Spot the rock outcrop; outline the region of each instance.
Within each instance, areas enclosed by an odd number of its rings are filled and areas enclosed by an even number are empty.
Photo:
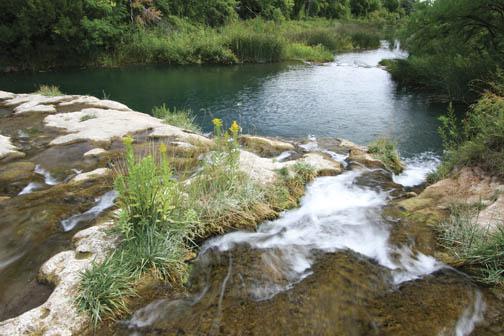
[[[13,145],[9,137],[4,136],[0,134],[0,161],[6,161],[21,158],[25,156],[25,154],[19,151],[17,147]]]
[[[489,176],[479,168],[473,167],[465,167],[456,173],[451,177],[440,181],[428,187],[418,196],[403,201],[398,204],[408,212],[423,214],[434,213],[449,209],[451,205],[462,204],[473,205],[480,204],[483,208],[479,214],[477,221],[478,224],[486,228],[493,228],[498,224],[504,222],[504,184],[496,178]]]
[[[50,259],[42,266],[39,272],[39,279],[55,286],[53,293],[44,304],[17,317],[0,322],[0,335],[20,335],[67,336],[80,335],[90,327],[90,318],[85,314],[78,311],[74,303],[79,284],[81,272],[89,268],[93,262],[99,262],[103,260],[110,250],[117,246],[118,240],[117,236],[110,236],[109,232],[113,222],[108,221],[79,232],[72,238],[74,250],[61,252]]]

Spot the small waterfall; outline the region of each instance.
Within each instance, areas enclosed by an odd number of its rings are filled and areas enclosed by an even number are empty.
[[[482,295],[480,291],[476,291],[474,296],[474,300],[473,304],[466,308],[461,316],[457,322],[455,328],[455,336],[469,336],[473,331],[477,323],[481,322],[483,320],[483,316],[485,309],[485,304]]]
[[[415,156],[411,158],[408,158],[403,160],[406,166],[405,170],[401,174],[392,176],[395,183],[400,184],[406,187],[411,187],[419,185],[423,183],[426,179],[429,173],[433,172],[437,168],[441,161],[439,157],[435,154],[431,152],[426,152]]]
[[[50,186],[51,186],[55,185],[59,183],[59,181],[53,177],[50,173],[39,165],[36,165],[35,169],[35,173],[36,173],[43,176],[45,180],[44,183]]]
[[[31,182],[25,187],[24,187],[18,195],[23,195],[31,193],[36,190],[41,188],[43,186],[40,184],[35,182]]]
[[[60,182],[52,176],[49,171],[46,170],[39,165],[36,165],[35,169],[34,170],[35,173],[44,177],[44,183],[49,186],[53,186],[58,184]],[[24,187],[18,195],[23,195],[31,193],[36,190],[43,188],[43,185],[39,183],[35,182],[31,182],[25,187]]]
[[[96,218],[104,211],[108,209],[114,205],[115,200],[117,197],[117,192],[113,190],[106,193],[102,196],[97,199],[95,206],[83,213],[75,215],[65,220],[61,221],[61,226],[64,232],[72,231],[76,226],[82,222],[90,221]]]
[[[202,247],[201,254],[205,254],[208,250],[217,249],[221,252],[227,251],[242,243],[256,249],[281,251],[273,255],[267,253],[263,259],[266,266],[282,274],[284,279],[288,279],[288,283],[281,285],[273,282],[270,287],[263,283],[260,287],[251,289],[251,294],[258,300],[268,299],[309,275],[314,251],[333,252],[348,249],[374,260],[381,265],[389,269],[396,284],[415,279],[440,269],[443,265],[431,257],[420,253],[414,254],[406,247],[398,248],[389,244],[389,227],[381,218],[380,213],[388,198],[387,192],[373,190],[357,185],[356,180],[367,170],[346,172],[336,177],[325,177],[319,178],[309,186],[300,208],[285,213],[280,219],[262,224],[256,232],[235,232],[212,239]]]

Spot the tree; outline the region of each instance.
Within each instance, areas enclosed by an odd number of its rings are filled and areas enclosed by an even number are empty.
[[[401,1],[399,0],[382,0],[383,2],[383,6],[390,12],[396,12],[400,9],[401,5]]]
[[[294,6],[294,0],[239,0],[237,8],[238,13],[241,18],[246,19],[261,16],[267,19],[271,19],[290,18],[292,10]]]
[[[380,0],[351,0],[350,2],[351,12],[353,15],[358,16],[366,16],[370,13],[377,10],[381,7],[381,3]]]

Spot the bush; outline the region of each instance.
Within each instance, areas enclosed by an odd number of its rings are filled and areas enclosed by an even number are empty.
[[[287,60],[303,61],[320,62],[329,62],[333,60],[334,56],[331,52],[321,45],[313,46],[309,46],[299,43],[293,43],[289,44],[286,50],[286,56],[285,56]]]
[[[487,92],[470,109],[462,125],[462,130],[458,129],[454,119],[453,112],[449,112],[447,116],[442,117],[442,122],[447,126],[440,129],[442,135],[444,139],[445,149],[445,155],[443,163],[438,169],[436,174],[438,178],[446,177],[455,167],[470,166],[477,166],[481,168],[491,175],[504,178],[504,98],[495,93]],[[431,180],[434,181],[435,176],[431,176]]]
[[[179,110],[175,109],[171,110],[164,104],[157,107],[152,108],[152,115],[157,118],[162,119],[168,124],[189,130],[197,133],[201,133],[201,128],[195,124],[195,117],[193,115],[191,110]]]

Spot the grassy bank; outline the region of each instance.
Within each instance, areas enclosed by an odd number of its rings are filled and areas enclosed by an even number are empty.
[[[382,37],[375,25],[360,23],[343,23],[321,19],[302,21],[287,21],[277,22],[258,19],[236,22],[217,28],[193,24],[187,21],[173,17],[165,25],[151,29],[139,30],[124,38],[122,43],[118,45],[115,51],[99,56],[97,66],[117,66],[129,64],[203,64],[207,63],[224,64],[249,63],[265,63],[285,61],[298,61],[327,62],[333,60],[333,52],[377,48]]]
[[[465,119],[459,121],[451,107],[446,115],[441,118],[440,134],[443,139],[445,152],[443,162],[434,173],[429,176],[430,182],[434,182],[447,176],[455,169],[467,166],[472,167],[476,166],[481,168],[490,175],[503,179],[504,175],[504,77],[501,73],[499,81],[487,84],[492,88],[483,94],[479,100],[468,109]]]
[[[439,131],[443,141],[445,151],[442,163],[428,178],[431,183],[447,177],[464,167],[479,167],[489,176],[501,181],[504,179],[504,75],[499,73],[495,82],[490,82],[485,85],[490,88],[469,108],[464,119],[460,121],[455,115],[454,110],[450,107],[447,114],[441,118],[441,124]],[[478,222],[479,213],[484,208],[483,204],[468,205],[462,204],[454,204],[450,210],[450,217],[438,227],[440,243],[456,261],[461,266],[479,281],[487,284],[496,285],[504,285],[504,223],[495,217],[495,227],[482,227]]]
[[[495,229],[490,230],[489,228],[481,227],[477,222],[478,217],[482,206],[478,204],[476,205],[460,205],[454,206],[450,209],[451,215],[439,228],[439,240],[442,246],[455,258],[459,265],[475,277],[480,282],[491,285],[504,285],[504,223],[500,223]]]
[[[277,182],[266,187],[255,182],[239,169],[238,125],[235,121],[229,129],[225,129],[220,119],[214,119],[215,133],[215,144],[213,149],[207,153],[196,175],[179,173],[177,178],[173,175],[171,162],[165,145],[152,146],[153,150],[144,155],[135,154],[133,139],[125,138],[125,156],[123,164],[117,164],[115,187],[119,194],[118,201],[121,212],[115,230],[122,236],[122,242],[104,262],[95,264],[83,274],[76,304],[80,310],[89,314],[95,326],[104,319],[120,317],[127,313],[130,300],[137,294],[136,289],[145,277],[156,278],[173,286],[183,285],[189,269],[186,262],[198,248],[198,243],[214,235],[237,229],[254,229],[261,221],[276,217],[281,210],[297,205],[298,200],[304,192],[304,185],[316,176],[310,166],[299,164],[294,166],[291,171],[280,171]]]

